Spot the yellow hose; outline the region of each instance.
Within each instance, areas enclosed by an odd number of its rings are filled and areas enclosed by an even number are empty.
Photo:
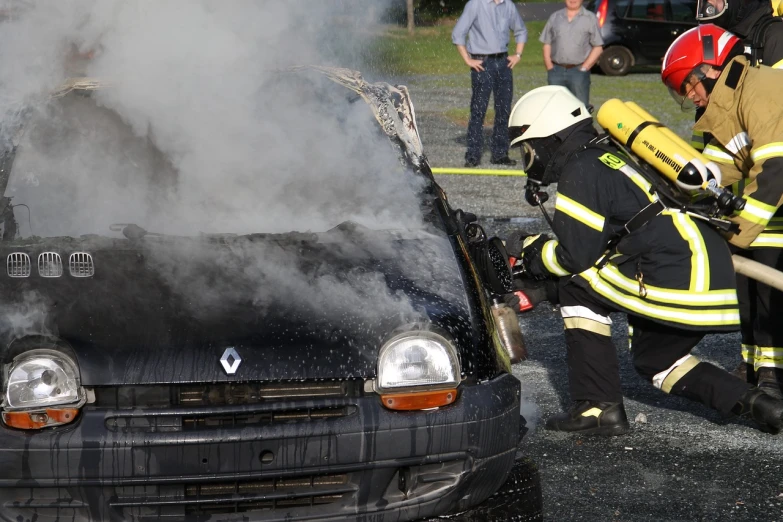
[[[434,174],[476,175],[501,176],[517,176],[526,177],[525,171],[519,170],[495,169],[455,168],[446,167],[442,168],[430,168]]]
[[[736,273],[744,275],[749,278],[759,281],[778,290],[783,291],[783,272],[782,272],[760,263],[734,254],[732,258]]]

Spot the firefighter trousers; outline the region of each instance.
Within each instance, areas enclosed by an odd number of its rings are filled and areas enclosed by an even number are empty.
[[[631,336],[631,354],[636,371],[644,378],[662,391],[695,400],[728,416],[731,409],[751,386],[723,369],[699,360],[689,353],[707,332],[682,329],[658,323],[643,317],[628,314],[628,319]],[[622,311],[600,300],[582,287],[570,281],[561,284],[559,294],[562,316],[564,321],[570,394],[573,401],[590,400],[604,402],[621,402],[622,398],[617,351],[612,341],[610,312]]]
[[[783,293],[767,285],[741,275],[737,275],[737,287],[741,320],[742,342],[742,356],[748,367],[748,381],[755,384],[755,372],[764,367],[783,369],[783,321],[779,313],[783,308]],[[738,254],[779,270],[783,270],[783,249],[775,248],[761,248],[742,251]]]

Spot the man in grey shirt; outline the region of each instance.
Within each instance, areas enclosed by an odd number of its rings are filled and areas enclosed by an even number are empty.
[[[603,41],[596,15],[582,6],[583,0],[565,0],[565,8],[557,11],[550,16],[539,39],[543,44],[543,56],[548,75],[548,84],[565,86],[586,105],[589,105],[590,71],[602,52]]]
[[[466,167],[474,167],[480,164],[483,145],[483,124],[489,101],[490,93],[494,95],[495,118],[491,146],[491,163],[511,166],[517,163],[508,157],[509,139],[508,124],[513,94],[513,82],[512,69],[519,62],[527,36],[526,27],[514,3],[510,0],[469,0],[452,33],[452,40],[465,63],[471,70],[472,94],[467,138]],[[508,56],[509,31],[514,31],[516,46],[515,55]]]

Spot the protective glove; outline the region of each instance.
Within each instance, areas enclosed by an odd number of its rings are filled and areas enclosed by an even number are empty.
[[[539,235],[530,236],[524,239],[521,252],[521,258],[517,264],[519,267],[521,262],[521,269],[517,271],[515,269],[514,273],[530,279],[541,280],[546,279],[548,275],[536,275],[532,273],[531,268],[533,261],[541,256],[545,243],[551,239],[547,234],[537,234]]]
[[[520,311],[520,297],[514,293],[507,293],[502,296],[502,299],[505,304],[514,310],[518,312]]]
[[[558,290],[559,280],[550,278],[539,280],[524,278],[514,278],[514,288],[524,293],[530,303],[534,307],[542,302],[547,301],[554,305],[559,304],[559,297]]]
[[[522,230],[511,232],[505,241],[506,250],[510,256],[516,259],[520,258],[524,242],[527,238],[535,235],[535,234]]]
[[[525,200],[532,206],[538,206],[548,201],[549,197],[548,193],[544,191],[540,190],[541,186],[533,183],[528,183],[525,188]]]

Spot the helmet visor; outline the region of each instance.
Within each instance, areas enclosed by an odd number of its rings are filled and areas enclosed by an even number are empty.
[[[697,0],[696,19],[700,22],[710,21],[719,17],[724,14],[728,7],[728,0]]]
[[[697,107],[695,103],[688,98],[687,94],[682,94],[678,91],[669,87],[668,89],[671,96],[680,107],[683,112],[687,112],[694,111]]]
[[[524,165],[524,170],[528,178],[544,186],[548,185],[552,180],[548,178],[547,174],[549,165],[557,148],[558,141],[553,135],[545,138],[537,138],[525,141],[521,143],[522,164]]]
[[[706,90],[701,82],[707,77],[706,73],[710,66],[703,64],[693,69],[685,78],[680,85],[673,85],[671,79],[667,80],[666,84],[672,97],[680,106],[681,110],[686,111],[694,110],[698,106],[697,101],[702,100],[706,102]]]

